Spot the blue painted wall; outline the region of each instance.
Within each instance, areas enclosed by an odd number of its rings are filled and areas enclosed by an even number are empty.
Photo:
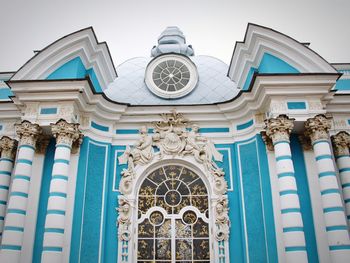
[[[6,88],[7,87],[3,88],[0,88],[0,100],[5,100],[9,99],[10,96],[13,96],[13,94],[11,90],[9,89],[11,88]]]
[[[335,87],[336,90],[344,91],[345,90],[350,90],[350,79],[341,79],[337,81]]]
[[[256,137],[246,141],[241,142],[237,142],[236,146],[237,154],[237,158],[241,171],[237,170],[237,174],[240,174],[240,178],[235,179],[244,187],[239,190],[241,205],[245,211],[245,221],[244,221],[241,215],[241,222],[245,222],[245,227],[242,223],[241,232],[246,228],[247,236],[243,247],[248,250],[248,255],[238,261],[239,262],[246,262],[248,256],[250,262],[278,262],[273,212],[271,190],[266,151],[265,146],[259,134]],[[230,240],[230,245],[235,244],[234,240]],[[231,262],[237,262],[234,257]],[[231,254],[235,255],[232,250]]]
[[[295,171],[295,175],[300,203],[301,211],[304,227],[304,231],[306,243],[306,247],[308,255],[308,262],[318,262],[317,246],[313,221],[313,217],[311,203],[309,188],[307,177],[305,162],[302,147],[298,139],[297,135],[292,134],[291,139],[291,146],[292,158]]]
[[[71,249],[70,262],[98,262],[100,258],[103,261],[103,253],[100,253],[100,238],[102,243],[101,246],[103,250],[104,243],[105,223],[103,219],[106,212],[107,200],[106,193],[108,192],[103,190],[108,186],[109,159],[110,145],[96,142],[86,137],[85,136],[81,149],[78,169],[77,186],[74,211],[72,239]],[[107,209],[114,209],[114,206]]]
[[[243,87],[243,90],[247,90],[249,87],[254,73],[299,73],[299,71],[295,68],[286,62],[279,58],[268,53],[264,53],[259,65],[258,68],[253,68],[255,67],[250,68]]]
[[[248,257],[251,262],[277,262],[277,255],[270,185],[265,147],[259,135],[248,141],[231,144],[217,144],[224,157],[224,163],[217,163],[225,170],[225,178],[228,182],[229,190],[228,195],[230,207],[229,214],[231,223],[230,244],[230,262],[247,262]],[[126,147],[98,143],[85,137],[81,148],[78,172],[75,209],[74,214],[70,262],[86,262],[96,262],[99,258],[99,246],[101,246],[100,261],[105,262],[116,262],[118,249],[116,224],[117,216],[116,211],[120,173],[126,165],[118,165],[116,160],[124,151]],[[238,162],[240,163],[242,173],[240,173]],[[98,243],[101,238],[102,244]],[[245,235],[245,226],[247,231]]]
[[[55,139],[52,139],[49,144],[47,148],[45,157],[42,175],[41,187],[39,201],[37,221],[35,233],[35,238],[33,252],[33,257],[32,261],[36,263],[41,262],[41,257],[43,246],[43,242],[45,222],[46,216],[50,184],[51,178],[54,161],[55,147]]]
[[[67,62],[58,68],[50,74],[50,75],[46,78],[50,80],[59,79],[69,79],[84,78],[87,76],[89,76],[96,92],[102,92],[102,88],[101,87],[94,71],[93,68],[87,69],[85,67],[80,57],[77,57]]]

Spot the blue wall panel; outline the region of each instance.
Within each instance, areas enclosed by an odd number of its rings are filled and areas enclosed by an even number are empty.
[[[278,262],[277,252],[272,202],[271,189],[267,161],[267,157],[264,143],[258,134],[256,138],[243,142],[237,142],[237,154],[240,160],[242,187],[243,185],[241,201],[244,208],[245,224],[247,236],[247,242],[249,258],[249,262]],[[244,226],[242,223],[242,231]]]
[[[256,73],[299,73],[299,71],[295,68],[286,62],[279,58],[268,53],[264,53],[259,65],[258,68],[251,67],[247,75],[244,85],[242,89],[244,90],[248,90],[252,79],[255,72]]]
[[[87,76],[89,76],[94,88],[96,92],[102,92],[102,88],[101,87],[94,71],[93,68],[87,69],[85,67],[80,57],[77,57],[67,62],[58,68],[50,74],[50,75],[46,78],[50,80],[63,79],[71,79],[84,78]]]
[[[300,203],[301,211],[304,227],[304,231],[306,243],[306,247],[308,255],[308,262],[318,262],[317,246],[314,227],[313,221],[313,217],[311,203],[309,189],[305,164],[302,147],[298,139],[297,135],[292,134],[291,139],[291,146],[292,158],[294,166],[295,171],[295,175]]]
[[[32,262],[41,262],[41,257],[43,246],[44,229],[46,216],[50,184],[51,178],[54,161],[55,147],[55,139],[52,139],[49,144],[47,148],[44,163],[42,177],[40,194],[39,201],[37,221],[35,233],[35,238],[33,252],[33,257]]]
[[[75,207],[73,225],[71,252],[70,262],[98,262],[100,258],[100,245],[103,251],[103,241],[101,245],[100,240],[104,241],[100,234],[105,232],[105,226],[102,220],[106,203],[106,198],[104,190],[106,186],[105,181],[108,165],[107,160],[110,146],[94,142],[90,138],[85,138],[81,150],[78,170],[77,187],[75,201]]]
[[[247,262],[247,256],[251,262],[277,262],[277,257],[270,186],[265,147],[259,136],[247,142],[240,142],[236,144],[223,144],[215,145],[224,156],[224,163],[218,163],[225,171],[225,178],[228,182],[231,190],[227,193],[230,207],[229,214],[231,223],[230,238],[230,262]],[[117,213],[115,209],[117,205],[118,189],[121,171],[126,165],[118,165],[117,159],[123,152],[125,147],[121,146],[99,145],[89,138],[85,138],[81,149],[78,172],[76,196],[71,249],[71,262],[97,262],[100,258],[102,262],[117,262],[118,241],[116,224],[117,218]],[[237,165],[241,161],[242,177]],[[246,221],[247,235],[246,241],[244,217]],[[99,255],[99,247],[101,247],[101,255]],[[105,155],[108,159],[106,163]],[[232,175],[232,185],[230,184]],[[245,254],[247,249],[249,253]]]

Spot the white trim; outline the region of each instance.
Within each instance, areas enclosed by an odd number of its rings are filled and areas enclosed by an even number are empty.
[[[277,248],[278,258],[278,262],[282,263],[286,262],[286,256],[284,248],[283,228],[282,223],[282,216],[280,212],[281,211],[279,190],[279,186],[278,179],[276,171],[276,162],[275,157],[273,152],[268,151],[267,154],[269,170],[270,181],[271,185],[271,191],[272,201],[275,229],[276,244]]]
[[[233,185],[233,174],[232,163],[231,152],[231,148],[229,147],[215,147],[218,151],[221,150],[225,150],[229,153],[228,154],[229,170],[230,184],[231,187],[227,189],[228,192],[232,192],[234,190]],[[233,148],[234,146],[232,142]]]
[[[45,156],[40,154],[35,154],[33,160],[32,171],[28,195],[27,208],[27,215],[25,216],[25,220],[23,238],[22,249],[20,261],[22,263],[28,263],[32,262],[33,256],[33,252],[37,222],[39,204],[44,164]]]
[[[318,257],[320,263],[324,263],[331,262],[327,233],[325,232],[326,226],[325,219],[323,211],[322,199],[319,182],[318,173],[316,165],[315,156],[313,151],[304,151],[304,156],[310,195],[311,203],[313,218],[313,223],[315,230],[315,236],[317,245]]]
[[[189,59],[184,56],[177,55],[173,54],[166,54],[168,55],[163,55],[156,58],[150,62],[147,66],[145,76],[145,82],[150,91],[156,95],[160,97],[170,99],[183,97],[189,93],[195,88],[198,81],[198,72],[195,64]],[[173,91],[174,92],[165,91],[158,87],[155,83],[153,78],[153,74],[155,69],[159,64],[169,60],[173,60],[178,61],[182,63],[186,66],[189,71],[190,76],[189,81],[184,87],[179,90]]]
[[[62,254],[63,262],[69,262],[70,254],[71,243],[73,224],[74,210],[75,200],[76,186],[76,182],[78,173],[78,169],[80,154],[71,154],[69,172],[69,181],[67,189],[66,208],[65,226],[64,237],[64,244]]]
[[[78,262],[81,262],[80,258],[81,254],[82,242],[82,236],[84,220],[85,202],[86,198],[85,197],[87,181],[86,178],[87,169],[89,162],[89,157],[88,159],[90,147],[90,141],[88,141],[87,148],[87,153],[86,151],[87,156],[86,161],[84,172],[85,181],[84,186],[84,194],[82,208],[81,225],[79,239],[79,249],[78,258]]]

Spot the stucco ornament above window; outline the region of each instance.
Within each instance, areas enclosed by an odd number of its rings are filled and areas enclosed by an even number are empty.
[[[188,125],[188,121],[181,114],[174,111],[170,114],[161,114],[163,120],[154,123],[154,129],[155,133],[152,136],[147,133],[147,127],[143,126],[140,131],[140,140],[132,147],[127,147],[123,155],[118,158],[119,164],[127,164],[129,168],[122,170],[122,178],[120,184],[120,191],[124,194],[129,194],[132,189],[132,181],[135,177],[135,165],[144,165],[151,162],[155,158],[162,159],[164,155],[181,156],[188,155],[192,155],[198,163],[203,164],[208,173],[213,184],[215,193],[221,195],[226,193],[227,189],[227,183],[224,178],[224,171],[218,167],[215,161],[222,162],[222,155],[216,149],[213,143],[207,138],[199,134],[199,127],[195,123],[190,131],[186,129]],[[159,151],[155,152],[153,147],[157,148]]]
[[[199,127],[193,124],[189,130],[190,122],[181,114],[174,111],[169,114],[161,114],[163,120],[154,123],[154,135],[148,134],[148,129],[144,125],[140,130],[140,138],[131,148],[128,145],[123,155],[118,158],[119,164],[127,164],[127,168],[122,171],[122,178],[120,182],[119,189],[122,195],[119,199],[119,206],[118,210],[119,214],[118,224],[119,232],[119,239],[128,241],[130,237],[129,228],[130,220],[128,219],[130,206],[128,198],[135,189],[135,183],[140,175],[136,171],[138,166],[145,166],[156,160],[160,160],[167,156],[180,157],[192,156],[197,163],[203,166],[207,178],[211,189],[212,196],[210,197],[213,202],[212,204],[215,209],[215,214],[213,218],[216,229],[215,236],[218,241],[228,239],[229,231],[229,227],[227,199],[225,195],[227,191],[227,183],[224,177],[224,172],[214,161],[223,162],[223,156],[216,149],[214,145],[210,140],[199,133]]]

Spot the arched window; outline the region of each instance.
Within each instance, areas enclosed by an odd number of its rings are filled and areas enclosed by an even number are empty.
[[[142,183],[138,193],[138,199],[137,206],[138,210],[137,231],[137,262],[200,262],[205,263],[210,261],[209,215],[208,194],[206,187],[201,178],[191,170],[183,166],[177,165],[165,165],[150,173]]]

